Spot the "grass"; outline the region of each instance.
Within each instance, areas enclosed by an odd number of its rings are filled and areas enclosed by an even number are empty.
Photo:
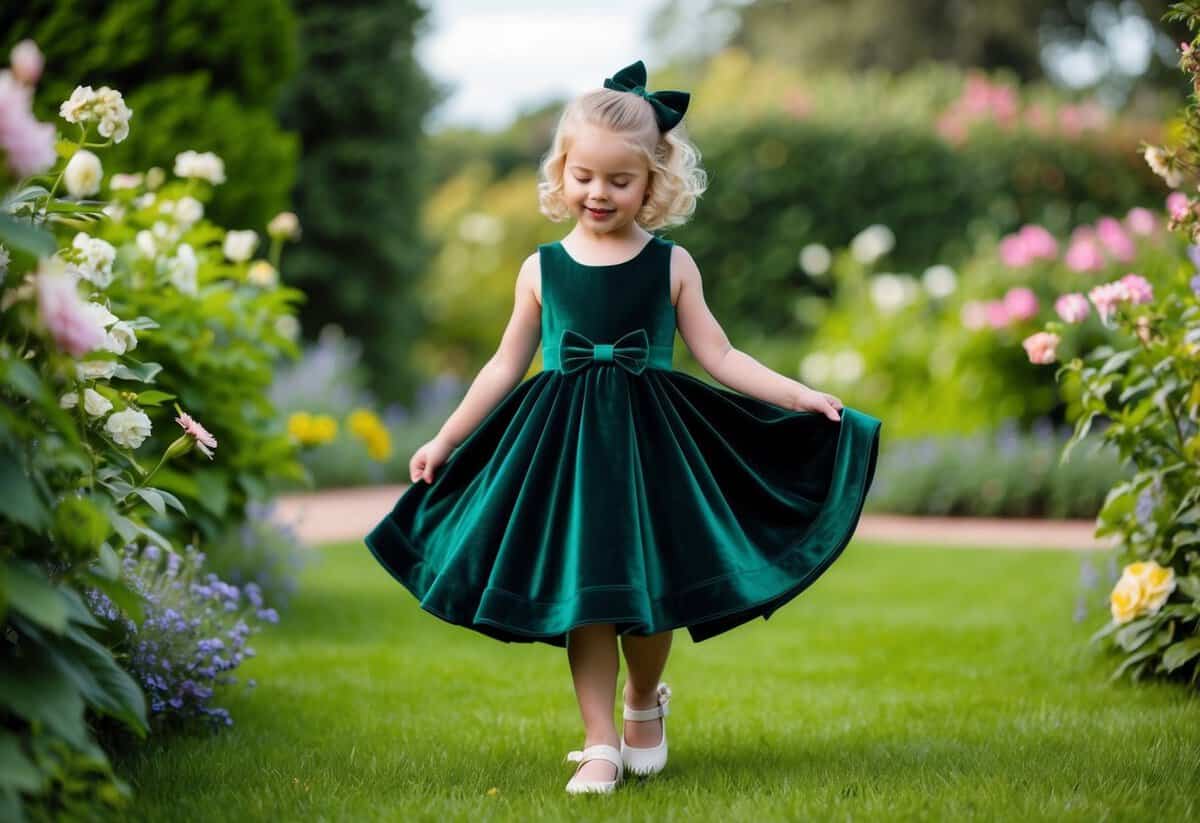
[[[149,743],[114,760],[137,794],[130,820],[696,820],[1187,820],[1200,816],[1200,698],[1177,685],[1108,683],[1115,659],[1098,657],[1085,640],[1105,617],[1106,583],[1089,591],[1090,619],[1075,623],[1080,555],[1067,552],[880,546],[857,540],[817,583],[776,614],[697,645],[679,630],[665,677],[674,693],[667,726],[672,755],[666,771],[651,780],[631,780],[613,796],[567,796],[562,788],[575,766],[562,758],[584,741],[564,651],[539,644],[504,644],[430,616],[356,543],[323,547],[284,620],[253,639],[258,655],[239,668],[239,675],[258,679],[257,689],[224,697],[236,724],[215,736],[179,736]]]

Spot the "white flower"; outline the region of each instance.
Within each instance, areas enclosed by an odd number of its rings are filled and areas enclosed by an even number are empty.
[[[82,262],[73,266],[74,270],[82,277],[95,284],[98,288],[103,289],[112,283],[113,275],[112,268],[116,253],[115,248],[105,240],[93,237],[84,232],[78,232],[73,239],[73,247],[81,251],[83,255]]]
[[[831,362],[831,375],[833,379],[845,383],[854,383],[860,379],[864,371],[864,360],[860,353],[853,349],[844,349],[834,355]]]
[[[179,177],[204,179],[214,184],[225,182],[225,173],[223,160],[212,152],[199,153],[193,150],[188,150],[176,155],[174,169],[174,174]]]
[[[293,341],[297,339],[300,330],[299,323],[295,317],[291,315],[281,315],[275,322],[275,330],[280,336]]]
[[[117,444],[133,449],[138,448],[151,433],[151,421],[144,412],[133,409],[126,409],[110,415],[105,423],[105,429]]]
[[[0,284],[2,284],[6,276],[10,259],[10,252],[2,245],[0,245]]]
[[[62,395],[59,399],[59,407],[65,409],[71,409],[77,406],[79,397],[78,392],[69,392]]]
[[[126,213],[125,207],[115,202],[110,202],[102,208],[102,212],[113,222],[118,222],[122,221]]]
[[[100,417],[112,410],[113,406],[112,402],[90,387],[85,389],[84,394],[84,408],[87,414],[93,417]]]
[[[918,288],[914,278],[908,274],[901,275],[890,273],[882,273],[871,278],[870,287],[870,295],[875,305],[882,311],[888,313],[894,312],[909,303],[915,297]]]
[[[803,381],[810,384],[819,384],[828,381],[832,367],[832,358],[824,352],[811,352],[800,361],[800,373]]]
[[[91,301],[84,305],[83,309],[94,317],[95,321],[103,328],[106,328],[117,322],[119,318],[103,305],[93,301]]]
[[[134,330],[127,321],[122,320],[112,325],[108,330],[103,348],[118,354],[123,354],[137,347],[138,341]]]
[[[880,224],[872,224],[858,233],[851,241],[851,252],[855,259],[863,265],[870,265],[894,248],[895,240],[894,234],[887,226]]]
[[[128,121],[133,112],[125,104],[120,92],[105,85],[94,91],[91,86],[77,86],[69,99],[60,104],[59,114],[70,123],[98,122],[98,132],[105,138],[111,137],[116,144],[122,141],[128,136]]]
[[[935,298],[943,298],[954,292],[956,288],[956,274],[952,268],[943,264],[936,264],[926,269],[922,276],[922,282],[927,292]]]
[[[179,199],[175,205],[174,212],[175,219],[183,226],[189,227],[201,219],[204,213],[204,209],[203,205],[200,201],[193,197],[186,195]]]
[[[176,251],[176,255],[165,262],[171,283],[181,292],[195,297],[198,292],[197,279],[198,261],[192,247],[186,243],[181,243]]]
[[[140,252],[146,257],[152,259],[157,256],[157,244],[153,235],[148,229],[143,229],[138,231],[135,237],[135,242]]]
[[[154,192],[146,192],[134,199],[135,208],[142,209],[148,208],[156,202],[157,196]]]
[[[278,214],[268,223],[267,230],[269,237],[281,239],[294,239],[299,237],[300,231],[298,217],[292,212],[286,211]]]
[[[83,120],[94,98],[94,92],[91,86],[81,86],[76,87],[69,98],[60,105],[59,115],[71,123],[78,123]]]
[[[817,276],[825,274],[831,265],[832,257],[828,248],[818,243],[812,243],[803,247],[799,255],[799,263],[803,270],[811,276]]]
[[[262,288],[268,288],[274,286],[278,281],[278,274],[276,270],[268,261],[262,260],[258,260],[251,264],[247,272],[247,280],[251,283]]]
[[[161,220],[156,220],[151,226],[150,230],[159,248],[167,248],[173,246],[178,241],[182,234],[182,228],[174,224],[170,224]]]
[[[244,262],[251,257],[258,243],[258,234],[252,230],[232,230],[226,233],[223,245],[224,254],[232,262]]]
[[[140,186],[143,180],[143,175],[140,173],[133,174],[127,173],[114,173],[109,180],[109,190],[113,191],[136,188]]]
[[[1183,182],[1182,174],[1177,170],[1169,169],[1167,165],[1164,151],[1158,146],[1148,146],[1143,155],[1149,167],[1165,181],[1170,188],[1178,188]]]
[[[75,198],[81,198],[96,194],[99,190],[103,172],[101,162],[98,156],[92,152],[85,149],[78,149],[68,162],[63,174],[63,180],[70,195]]]
[[[82,380],[109,379],[114,376],[118,363],[113,360],[84,360],[76,363],[76,374],[78,379]]]

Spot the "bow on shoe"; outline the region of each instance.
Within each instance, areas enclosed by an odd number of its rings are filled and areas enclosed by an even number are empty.
[[[649,354],[649,341],[647,332],[643,327],[623,335],[611,344],[595,343],[584,335],[569,329],[564,329],[560,339],[560,350],[561,368],[564,373],[570,373],[584,368],[596,362],[611,362],[621,366],[633,374],[640,374],[647,366]]]
[[[603,85],[605,89],[630,92],[641,96],[652,104],[660,131],[667,132],[681,121],[689,105],[691,95],[687,92],[675,90],[664,90],[653,92],[646,92],[647,73],[643,61],[639,60],[634,63],[621,69],[613,77],[605,79]]]

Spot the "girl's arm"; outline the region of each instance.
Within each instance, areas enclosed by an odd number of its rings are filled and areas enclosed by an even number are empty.
[[[527,371],[540,342],[541,307],[533,287],[540,274],[538,253],[534,253],[523,262],[516,281],[513,311],[495,354],[482,366],[456,409],[447,419],[434,439],[443,443],[449,451],[463,441],[487,415],[521,380]]]
[[[734,348],[704,300],[701,275],[691,255],[682,246],[676,245],[672,251],[671,267],[680,282],[680,292],[676,302],[677,322],[680,334],[695,358],[713,378],[729,388],[788,409],[819,411],[834,420],[840,419],[841,402],[835,396],[814,390],[795,380],[773,371],[746,353]]]

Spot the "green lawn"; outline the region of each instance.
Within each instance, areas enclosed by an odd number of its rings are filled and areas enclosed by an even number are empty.
[[[1097,659],[1084,641],[1105,616],[1106,584],[1092,590],[1093,612],[1085,623],[1073,623],[1081,556],[1073,553],[882,546],[856,540],[822,579],[766,622],[759,620],[697,645],[681,629],[665,677],[673,689],[669,766],[655,779],[628,782],[613,796],[567,796],[562,788],[574,767],[562,758],[584,740],[563,650],[541,645],[501,643],[430,616],[356,543],[325,547],[305,574],[301,593],[279,623],[253,639],[257,654],[238,673],[259,680],[257,690],[223,699],[236,724],[215,737],[184,737],[149,744],[115,763],[137,794],[130,820],[447,820],[534,819],[723,820],[830,819],[1195,820],[1200,814],[1200,699],[1178,686],[1106,682],[1114,660]]]

